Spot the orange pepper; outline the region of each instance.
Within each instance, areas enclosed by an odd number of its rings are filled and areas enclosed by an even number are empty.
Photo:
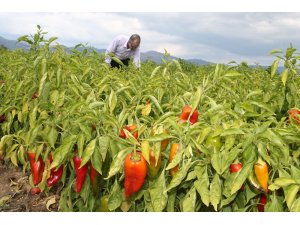
[[[254,167],[254,171],[257,179],[259,183],[267,194],[268,191],[268,181],[269,177],[268,170],[268,166],[266,162],[264,161],[259,157],[259,158],[255,164]]]

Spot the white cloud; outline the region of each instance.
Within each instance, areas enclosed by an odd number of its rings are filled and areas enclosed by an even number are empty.
[[[262,60],[260,63],[270,63],[273,59],[268,56],[268,52],[276,48],[286,48],[290,43],[298,44],[298,38],[300,35],[300,13],[204,13],[103,13],[89,13],[85,12],[69,13],[51,12],[53,13],[0,13],[0,35],[11,39],[15,39],[21,35],[32,34],[36,33],[36,25],[40,24],[44,31],[48,31],[48,37],[57,35],[59,44],[70,46],[80,43],[86,43],[98,48],[105,48],[114,37],[119,34],[125,34],[140,33],[142,40],[141,49],[144,51],[154,50],[164,52],[164,48],[173,55],[182,58],[200,58],[209,61],[216,62],[227,62],[232,60],[252,62]]]

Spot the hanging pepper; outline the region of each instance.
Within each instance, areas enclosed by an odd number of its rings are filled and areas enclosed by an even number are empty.
[[[44,167],[44,163],[41,156],[40,155],[37,161],[35,161],[36,153],[34,152],[28,152],[28,156],[30,164],[31,172],[33,180],[34,185],[38,185],[41,181],[43,176]]]
[[[257,207],[259,212],[264,212],[264,208],[266,203],[267,203],[267,196],[265,194],[261,194],[260,196],[259,203]]]
[[[79,168],[81,164],[82,160],[83,159],[77,156],[74,156],[73,159],[75,169],[76,177],[76,184],[75,191],[78,193],[80,193],[83,183],[84,183],[88,168],[88,164],[86,164],[80,168]]]
[[[50,187],[58,183],[62,176],[63,172],[63,165],[61,165],[56,171],[56,168],[52,168],[50,173],[50,177],[47,179],[47,183],[48,187]],[[51,152],[50,154],[50,163],[54,162],[53,161],[53,158]]]
[[[147,168],[146,161],[140,152],[134,152],[127,155],[124,162],[124,168],[125,180],[124,184],[125,190],[125,197],[127,198],[131,196],[133,194],[139,191],[143,185],[147,172]]]
[[[3,114],[1,115],[0,116],[0,123],[2,123],[6,120],[6,116]]]
[[[150,179],[154,179],[157,175],[160,169],[162,161],[162,156],[161,151],[157,160],[157,163],[156,161],[154,153],[154,152],[151,148],[150,152],[150,155],[149,160],[150,164],[147,164],[147,172],[148,176]]]
[[[168,132],[167,129],[163,128],[153,127],[151,131],[151,135],[153,136],[159,134],[166,134],[167,136]],[[160,149],[162,152],[165,151],[170,141],[170,138],[166,138],[168,139],[165,139],[161,141],[161,145]]]
[[[181,123],[187,121],[192,110],[192,107],[188,106],[190,105],[185,105],[182,109],[182,111],[180,115],[180,118],[179,123]],[[191,116],[189,120],[190,124],[193,124],[197,122],[198,118],[198,111],[199,110],[195,109]]]
[[[133,125],[124,126],[120,131],[119,135],[121,138],[126,139],[127,137],[124,131],[124,129],[125,129],[132,133],[133,137],[135,137],[135,139],[138,139],[138,136],[137,125],[133,124]]]
[[[240,164],[237,160],[236,162],[231,164],[229,170],[230,168],[230,173],[234,173],[239,172],[242,168],[243,166],[241,162]],[[241,188],[242,191],[244,191],[244,183]]]
[[[92,165],[91,161],[90,164],[90,179],[92,186],[92,187],[95,193],[97,190],[98,182],[98,178],[100,174],[99,173]]]
[[[173,159],[178,151],[179,151],[180,146],[179,143],[173,143],[171,147],[171,149],[169,155],[169,162],[170,164],[173,160]],[[179,165],[177,165],[171,169],[171,175],[174,176],[177,172],[179,169]]]
[[[259,183],[266,193],[268,192],[268,165],[259,157],[257,161],[254,166],[254,171],[257,179]]]
[[[294,109],[290,109],[288,113],[289,113],[289,123],[292,123],[293,120],[296,124],[299,124],[300,122],[300,110],[296,108],[292,108]]]
[[[255,190],[257,190],[261,192],[264,192],[264,190],[260,185],[257,180],[253,171],[251,171],[248,177],[247,178],[247,179],[251,186],[255,188]]]

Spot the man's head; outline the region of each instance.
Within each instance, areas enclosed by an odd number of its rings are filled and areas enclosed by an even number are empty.
[[[127,48],[132,49],[130,50],[134,50],[138,48],[140,44],[140,42],[141,40],[139,35],[137,34],[133,34],[129,39],[127,44]]]

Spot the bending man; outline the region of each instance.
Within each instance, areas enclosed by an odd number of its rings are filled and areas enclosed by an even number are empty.
[[[113,39],[114,40],[110,43],[105,52],[106,58],[105,62],[109,64],[112,67],[116,67],[120,69],[121,65],[113,60],[112,59],[108,54],[109,53],[114,53],[115,57],[116,57],[121,60],[124,65],[128,66],[129,61],[131,57],[133,57],[133,61],[136,67],[139,68],[140,66],[140,47],[139,49],[141,39],[139,35],[138,34],[134,34],[129,37],[124,35],[119,35]]]

